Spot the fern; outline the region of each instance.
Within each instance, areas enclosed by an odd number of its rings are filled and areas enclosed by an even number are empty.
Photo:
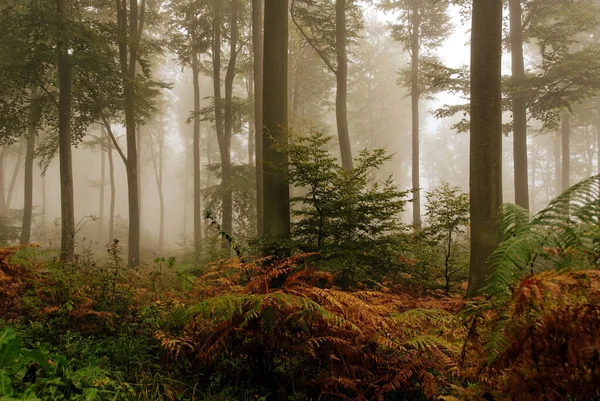
[[[511,286],[526,274],[552,269],[559,270],[585,269],[596,265],[600,260],[600,175],[588,178],[568,189],[530,220],[526,211],[514,205],[506,205],[502,207],[500,224],[504,240],[490,258],[488,262],[491,268],[489,283],[485,290],[489,294],[497,296],[510,293]]]

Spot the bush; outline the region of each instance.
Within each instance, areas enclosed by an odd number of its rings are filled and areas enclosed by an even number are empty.
[[[331,138],[313,131],[309,136],[296,138],[282,149],[289,154],[289,178],[291,183],[305,192],[301,195],[292,198],[292,233],[295,245],[304,252],[317,250],[321,253],[319,267],[338,274],[337,278],[343,287],[367,279],[377,280],[397,268],[397,240],[395,233],[400,230],[399,215],[405,207],[408,191],[398,191],[391,177],[380,183],[373,178],[376,171],[392,156],[387,156],[383,150],[363,151],[355,161],[356,167],[351,171],[347,171],[337,164],[335,159],[326,148]]]

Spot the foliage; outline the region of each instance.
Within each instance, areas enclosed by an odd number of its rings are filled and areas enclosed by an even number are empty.
[[[245,263],[239,261],[215,267],[198,279],[197,291],[210,297],[189,308],[187,313],[190,318],[174,333],[159,331],[156,335],[174,358],[187,358],[199,372],[212,371],[219,372],[218,382],[248,388],[267,388],[278,400],[297,391],[306,399],[335,399],[340,396],[355,399],[383,399],[384,394],[425,395],[432,397],[451,380],[457,368],[453,360],[459,350],[455,341],[458,331],[449,328],[456,324],[451,314],[442,311],[405,309],[412,299],[382,292],[346,292],[333,287],[331,274],[296,265],[307,264],[311,253],[280,260],[264,258]],[[287,276],[280,288],[273,288],[270,283],[283,275]],[[429,312],[442,317],[435,326],[428,320]]]
[[[457,275],[459,279],[465,279],[468,262],[464,256],[468,254],[468,241],[463,237],[469,222],[469,194],[461,193],[459,187],[450,187],[447,183],[443,183],[441,187],[427,193],[426,217],[427,219],[426,234],[442,249],[444,271],[445,291],[449,293],[451,280]]]
[[[341,274],[344,285],[367,278],[374,279],[393,270],[396,253],[394,249],[396,242],[394,233],[400,229],[399,214],[404,208],[407,192],[398,191],[391,177],[381,183],[373,180],[374,172],[390,159],[383,150],[363,151],[355,161],[356,167],[351,171],[347,171],[338,165],[326,148],[331,138],[314,131],[309,136],[294,138],[284,149],[289,155],[289,178],[291,183],[305,192],[291,199],[294,220],[292,224],[293,238],[300,249],[321,252],[320,267]]]

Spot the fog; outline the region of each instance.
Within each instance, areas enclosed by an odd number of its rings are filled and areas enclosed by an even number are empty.
[[[159,107],[139,126],[141,245],[145,255],[174,254],[186,249],[193,237],[192,125],[193,105],[193,80],[190,66],[181,64],[178,56],[167,46],[148,60],[153,76],[171,87],[161,89]],[[404,190],[411,189],[411,100],[408,88],[400,81],[399,71],[410,66],[410,54],[401,43],[392,37],[390,26],[398,16],[392,12],[386,13],[372,5],[361,5],[363,27],[349,43],[348,99],[348,121],[352,153],[356,157],[362,149],[383,148],[393,156],[376,174],[380,180],[392,175],[398,188]],[[469,133],[458,133],[452,126],[462,119],[461,113],[449,118],[435,118],[434,111],[444,105],[466,103],[465,96],[443,90],[423,97],[420,101],[420,179],[423,216],[426,205],[425,193],[439,187],[444,181],[469,191]],[[292,135],[302,135],[312,130],[322,131],[335,138],[331,151],[339,157],[335,108],[335,77],[290,21],[289,80],[289,118]],[[109,166],[106,151],[100,152],[89,144],[101,135],[101,123],[92,123],[87,129],[87,135],[73,147],[73,172],[75,220],[78,224],[77,245],[82,248],[85,240],[91,240],[94,249],[101,249],[112,240],[108,236],[110,200]],[[61,197],[58,158],[53,156],[43,177],[36,158],[33,187],[33,225],[31,241],[54,248],[60,243]],[[543,130],[540,122],[531,120],[531,133],[527,139],[528,149],[531,210],[539,210],[559,192],[555,164],[556,135]],[[571,149],[571,183],[577,182],[598,170],[596,134],[591,125],[575,116]],[[469,64],[469,19],[462,20],[458,6],[450,6],[447,11],[452,32],[432,51],[446,67],[459,68]],[[205,190],[219,182],[220,177],[208,167],[219,163],[219,148],[212,118],[204,113],[200,126],[201,187]],[[16,143],[4,145],[2,168],[4,194],[8,194],[14,167],[19,162],[10,208],[17,211],[24,206],[24,157],[18,160],[17,152],[23,152],[24,138],[17,138]],[[128,194],[126,170],[118,152],[113,150],[115,194],[115,237],[126,243],[128,214]],[[248,111],[231,139],[231,160],[237,167],[254,161],[249,139],[253,118]],[[512,134],[503,138],[503,192],[505,201],[514,202]],[[158,155],[158,132],[164,132],[163,163],[163,189],[165,210],[163,250],[159,249],[160,204],[155,165]],[[211,55],[207,52],[199,57],[203,67],[200,79],[201,109],[211,105],[214,85],[210,73]],[[241,67],[233,83],[233,97],[241,99],[242,106],[249,110],[252,102],[248,94],[250,74],[246,65]],[[240,57],[245,64],[250,63],[248,33],[250,21],[241,21],[244,37]],[[115,119],[110,124],[117,140],[125,150],[125,127]],[[510,75],[510,53],[504,52],[503,73]],[[410,202],[401,219],[410,225],[412,212]],[[526,58],[531,67],[538,54],[531,48]],[[168,35],[164,29],[154,27],[151,35]],[[206,231],[209,221],[204,221],[206,235],[215,237],[215,232]],[[52,128],[41,128],[45,135],[53,135]],[[512,119],[509,111],[503,114],[506,123]],[[203,209],[208,209],[209,199],[203,199]],[[228,53],[224,37],[222,48],[224,53]],[[226,79],[224,69],[220,79]]]

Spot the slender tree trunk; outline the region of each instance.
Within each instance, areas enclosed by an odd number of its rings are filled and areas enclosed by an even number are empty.
[[[135,99],[134,81],[136,76],[137,54],[144,21],[139,19],[138,12],[138,0],[130,0],[129,25],[127,21],[127,13],[126,0],[122,0],[121,4],[117,0],[118,10],[118,25],[120,37],[119,44],[119,54],[123,84],[127,151],[126,162],[126,170],[128,190],[128,206],[129,222],[128,245],[128,267],[137,267],[140,262],[140,219],[138,182],[139,178],[138,171],[138,158],[136,134]]]
[[[19,171],[21,167],[22,158],[23,154],[23,150],[21,146],[19,146],[17,152],[18,150],[17,158],[11,177],[6,198],[6,210],[10,210],[12,203],[13,198],[14,190],[18,176]]]
[[[139,218],[140,234],[142,231],[143,227],[143,200],[142,177],[142,161],[143,157],[142,144],[142,137],[143,131],[141,126],[138,124],[136,125],[137,131],[136,141],[137,153],[137,181],[138,199],[139,207],[138,205],[139,214]]]
[[[526,100],[523,94],[517,93],[513,101],[513,146],[514,168],[515,203],[525,209],[529,209],[527,153],[527,121]],[[522,19],[521,0],[509,0],[510,27],[511,49],[512,75],[518,85],[524,80],[525,75],[523,49],[523,38]]]
[[[42,226],[44,227],[46,226],[47,218],[47,190],[46,179],[46,175],[44,172],[41,176],[42,180],[42,203],[41,212]]]
[[[3,145],[0,152],[0,215],[4,215],[7,211],[6,206],[6,196],[5,192],[4,173],[4,162],[5,148]]]
[[[471,76],[470,169],[471,256],[468,292],[468,296],[475,296],[487,284],[488,272],[487,260],[499,243],[498,211],[502,203],[502,119],[501,96],[502,14],[502,0],[473,0],[471,42]]]
[[[570,115],[568,111],[563,111],[561,118],[561,130],[562,164],[562,175],[561,186],[563,192],[570,187]]]
[[[256,177],[257,197],[256,195],[257,207],[257,233],[259,237],[264,234],[263,221],[263,166],[262,162],[263,158],[263,137],[261,133],[263,132],[263,17],[262,6],[263,0],[252,0],[252,33],[254,74],[255,110],[255,143]]]
[[[162,252],[164,244],[164,205],[163,182],[163,159],[164,137],[164,131],[162,115],[161,114],[160,122],[160,126],[158,142],[158,156],[155,151],[153,142],[150,144],[150,148],[157,190],[159,197],[159,207],[160,213],[159,228],[158,251]]]
[[[24,203],[21,233],[20,244],[29,244],[31,240],[31,231],[33,208],[33,176],[34,158],[35,142],[37,123],[38,108],[37,101],[37,89],[31,89],[31,100],[26,152],[25,163],[24,186]]]
[[[274,141],[287,144],[288,108],[288,19],[289,5],[287,1],[275,0],[265,0],[264,73],[263,141],[264,186],[263,190],[264,210],[264,234],[269,237],[286,240],[290,235],[290,216],[289,183],[287,172],[288,164],[287,153],[278,151],[273,147]],[[271,253],[272,249],[266,247],[264,253]]]
[[[226,163],[228,166],[227,157],[228,152],[226,145],[225,134],[223,124],[223,118],[220,75],[221,77],[221,1],[215,1],[215,15],[213,23],[213,73],[214,95],[215,119],[215,124],[216,134],[218,142],[221,160],[221,164],[222,180],[221,184],[224,192],[225,185],[228,184],[226,175],[228,174]],[[226,216],[226,193],[223,194],[222,221],[222,228],[225,232],[224,224],[227,220]],[[226,240],[223,240],[222,247],[227,249],[228,245]],[[229,235],[231,232],[226,231]]]
[[[109,244],[115,240],[114,233],[115,208],[116,188],[114,173],[113,146],[111,142],[107,141],[108,148],[107,155],[108,153],[109,170],[110,192],[110,201],[109,224],[109,235],[107,244]]]
[[[201,222],[202,218],[201,213],[201,174],[200,151],[200,94],[199,75],[198,54],[194,49],[192,52],[192,71],[193,77],[194,99],[193,137],[193,167],[194,213],[194,241],[195,257],[196,263],[200,263],[201,252],[202,230]]]
[[[233,126],[233,84],[236,72],[238,29],[238,7],[237,0],[232,0],[230,48],[230,58],[226,72],[225,83],[224,127],[224,135],[220,144],[222,173],[223,200],[222,223],[222,230],[229,235],[233,235],[233,227],[232,223],[233,217],[232,173],[231,154],[231,142]],[[222,241],[223,249],[229,249],[230,245],[227,241]]]
[[[412,27],[411,50],[411,80],[412,84],[411,91],[412,115],[412,187],[413,199],[412,203],[413,209],[413,225],[416,230],[421,228],[420,172],[419,124],[419,101],[420,97],[419,76],[419,63],[420,15],[419,4],[418,0],[413,0],[412,20],[411,23]]]
[[[336,98],[336,119],[338,130],[338,136],[343,167],[347,170],[352,170],[353,166],[353,161],[349,133],[347,111],[347,88],[348,72],[347,49],[346,9],[346,0],[336,0],[336,48],[337,66],[336,77],[337,81]]]
[[[164,128],[162,119],[161,115],[161,135],[159,152],[158,181],[159,200],[160,206],[159,238],[159,251],[163,252],[162,251],[164,246],[164,240],[165,210],[164,193],[163,188],[164,166]]]
[[[560,136],[557,132],[554,137],[554,155],[555,189],[555,195],[557,196],[561,194],[561,151]]]
[[[59,31],[57,46],[59,89],[58,123],[59,127],[59,153],[61,196],[61,220],[62,224],[61,241],[61,252],[63,260],[68,262],[73,259],[74,253],[75,222],[74,217],[74,196],[71,145],[71,118],[72,98],[70,57],[68,53],[69,44],[63,40],[68,33],[67,24],[70,4],[70,0],[57,0],[57,8],[59,19]]]
[[[254,159],[255,155],[255,151],[254,147],[255,141],[255,124],[251,118],[248,122],[248,165],[253,166],[255,161]],[[254,99],[254,83],[253,74],[249,74],[247,80],[247,91],[249,99]]]
[[[532,152],[531,179],[530,188],[531,192],[530,203],[530,212],[535,215],[536,211],[536,172],[538,152],[539,150],[534,139],[532,142]]]
[[[108,142],[107,136],[103,126],[101,129],[100,145],[101,167],[100,183],[99,206],[99,220],[100,224],[99,235],[100,241],[102,241],[104,237],[105,215],[105,196],[106,174],[106,166],[105,147]]]
[[[183,192],[183,196],[182,231],[183,238],[187,243],[187,230],[188,208],[188,199],[189,177],[189,171],[188,167],[190,163],[189,162],[189,152],[186,151],[186,157],[184,165],[184,177]],[[196,246],[194,242],[194,251],[196,256]]]
[[[597,159],[598,165],[597,164],[598,171],[599,176],[600,174],[600,117],[599,115],[599,120],[596,127],[596,132],[597,152]]]

